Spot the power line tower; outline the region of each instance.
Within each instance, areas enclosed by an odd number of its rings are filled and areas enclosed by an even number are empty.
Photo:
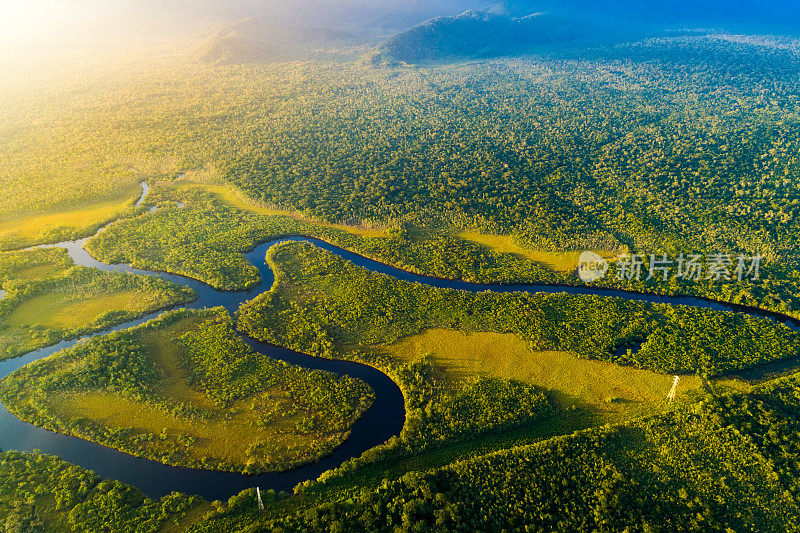
[[[668,394],[667,399],[668,403],[672,403],[675,399],[677,388],[677,386],[679,382],[679,376],[675,374],[673,381],[672,386]]]

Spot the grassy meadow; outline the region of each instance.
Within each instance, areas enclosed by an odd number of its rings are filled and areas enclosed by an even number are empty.
[[[152,295],[146,291],[123,290],[110,294],[101,294],[88,297],[70,292],[52,293],[41,294],[21,303],[6,316],[5,325],[16,328],[27,328],[41,326],[57,329],[76,329],[96,322],[103,314],[120,310],[127,310],[135,314],[141,314],[153,308],[157,303],[152,301]]]
[[[0,287],[12,282],[20,282],[40,280],[63,274],[74,265],[66,250],[54,248],[41,248],[21,251],[5,252],[0,252]]]
[[[212,195],[224,207],[258,215],[267,216],[288,217],[316,226],[339,230],[364,237],[386,237],[385,230],[358,226],[330,223],[306,216],[302,211],[286,209],[268,205],[257,201],[235,186],[222,181],[213,173],[203,170],[186,172],[179,180],[158,182],[159,186],[166,189],[174,188],[188,190],[196,189],[204,191]]]
[[[141,194],[141,187],[137,184],[122,187],[116,198],[101,203],[87,203],[84,207],[67,209],[50,213],[34,215],[0,222],[0,249],[16,249],[44,242],[53,242],[80,236],[128,212]]]
[[[63,251],[36,250],[29,252],[14,252],[0,258],[0,271],[6,281],[3,286],[8,292],[0,302],[0,358],[13,357],[62,340],[101,330],[162,308],[191,301],[195,298],[194,291],[160,279],[123,273],[107,272],[81,267],[68,267]]]
[[[474,231],[461,231],[456,234],[459,238],[484,246],[497,253],[504,253],[511,254],[521,259],[528,259],[553,271],[569,273],[576,271],[581,251],[557,251],[533,249],[522,245],[511,235],[495,235],[482,233]],[[613,258],[616,253],[600,250],[594,250],[607,259]]]
[[[571,251],[559,252],[540,250],[535,250],[522,246],[510,235],[495,235],[485,234],[473,231],[461,231],[456,234],[460,238],[484,246],[496,252],[513,254],[518,257],[534,261],[554,271],[567,272],[573,271],[577,268],[580,252]]]
[[[492,377],[516,380],[543,388],[564,410],[574,406],[588,410],[605,421],[612,422],[661,410],[667,407],[666,398],[673,381],[673,376],[596,360],[582,359],[571,353],[563,351],[531,350],[528,343],[515,334],[491,332],[465,332],[436,328],[403,339],[383,348],[385,352],[400,361],[410,361],[429,354],[438,367],[443,369],[448,380],[466,380],[481,377]],[[701,379],[691,375],[682,377],[678,385],[676,399],[684,402],[701,393]]]
[[[4,404],[23,418],[52,429],[80,436],[140,456],[152,458],[172,465],[214,468],[248,473],[284,470],[314,461],[335,449],[349,434],[350,427],[372,403],[373,394],[367,385],[354,379],[293,366],[251,351],[233,332],[228,314],[222,308],[200,311],[176,311],[139,327],[92,341],[33,364],[7,379],[1,387]]]

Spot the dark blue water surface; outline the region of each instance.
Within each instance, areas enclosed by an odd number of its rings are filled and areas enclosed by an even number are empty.
[[[404,399],[398,387],[388,376],[369,366],[353,362],[322,359],[243,337],[254,350],[264,355],[308,368],[324,370],[361,379],[375,391],[376,399],[372,407],[354,424],[350,437],[330,455],[315,463],[286,472],[250,476],[209,470],[172,467],[151,460],[138,458],[82,439],[53,433],[21,421],[0,405],[0,449],[30,451],[34,449],[59,456],[70,462],[95,471],[101,476],[134,485],[151,497],[159,497],[174,491],[196,494],[211,500],[228,498],[244,489],[257,486],[263,489],[286,490],[331,469],[400,433],[405,420]],[[739,312],[780,321],[797,330],[798,322],[789,317],[756,309],[685,296],[660,296],[584,286],[514,285],[487,285],[448,280],[414,274],[367,258],[316,239],[304,237],[284,237],[260,245],[245,256],[261,273],[262,283],[252,290],[237,292],[218,291],[203,283],[183,276],[139,270],[123,264],[106,265],[91,257],[82,247],[88,239],[46,245],[66,249],[76,264],[108,271],[120,271],[159,277],[193,289],[198,294],[198,300],[184,307],[196,309],[222,306],[232,313],[244,302],[269,289],[274,281],[274,274],[265,262],[266,251],[275,244],[286,241],[306,241],[371,271],[430,286],[476,292],[538,292],[609,296],[653,303],[665,303]],[[0,379],[28,363],[74,345],[84,339],[76,339],[62,342],[10,360],[0,361]],[[135,326],[158,316],[159,311],[106,330],[98,335]],[[147,191],[143,184],[143,198]]]
[[[0,406],[0,449],[29,451],[36,449],[59,456],[70,462],[95,471],[104,478],[114,479],[136,486],[152,497],[159,497],[174,491],[200,495],[208,499],[225,499],[247,488],[256,486],[278,490],[290,489],[298,483],[310,479],[387,440],[402,429],[405,417],[403,396],[396,384],[383,373],[367,365],[351,362],[321,359],[245,337],[243,338],[256,352],[294,364],[351,376],[367,383],[376,393],[375,404],[352,426],[351,435],[333,454],[315,463],[287,472],[253,476],[199,469],[171,467],[152,460],[138,458],[82,439],[53,433],[22,421]],[[198,309],[223,305],[231,314],[244,302],[272,286],[274,275],[264,260],[266,251],[275,241],[261,245],[245,257],[261,271],[262,283],[258,288],[240,292],[218,291],[201,282],[177,275],[144,271],[125,265],[107,265],[92,258],[83,248],[86,239],[49,245],[66,249],[76,264],[108,271],[121,271],[160,277],[193,289],[198,295],[197,300],[183,307]],[[66,341],[27,354],[21,357],[0,362],[0,379],[28,363],[74,345],[84,339]],[[162,312],[156,312],[117,326],[99,334],[125,329],[148,321]]]

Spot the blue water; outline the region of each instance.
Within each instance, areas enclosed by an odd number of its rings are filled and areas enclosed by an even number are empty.
[[[151,497],[159,497],[174,491],[200,495],[208,500],[225,499],[247,488],[258,486],[263,489],[288,490],[300,482],[314,478],[398,434],[404,425],[405,413],[402,393],[392,380],[375,368],[352,362],[321,359],[243,337],[254,350],[264,355],[309,368],[324,370],[361,379],[376,392],[375,404],[353,425],[350,437],[330,455],[317,462],[290,471],[252,476],[207,470],[171,467],[152,460],[142,459],[84,440],[54,433],[23,422],[0,406],[0,449],[29,451],[38,450],[59,456],[70,462],[95,471],[104,478],[114,479],[136,486]],[[269,247],[284,241],[302,241],[309,242],[361,267],[399,279],[435,287],[477,292],[535,292],[609,296],[653,303],[665,303],[738,312],[780,321],[797,330],[798,322],[786,316],[757,309],[684,296],[660,296],[584,286],[514,285],[488,285],[441,279],[414,274],[367,258],[316,239],[298,236],[281,238],[261,244],[245,256],[259,271],[263,280],[259,286],[248,291],[232,292],[218,291],[203,283],[183,276],[139,270],[123,264],[105,264],[91,257],[82,247],[88,239],[69,241],[46,246],[64,248],[76,264],[103,270],[156,276],[193,289],[197,293],[198,299],[185,307],[197,309],[223,305],[232,314],[243,303],[271,287],[275,277],[264,259]],[[32,352],[21,357],[0,362],[0,379],[28,363],[74,345],[84,339],[73,339]],[[160,311],[117,326],[96,335],[133,327],[158,316]],[[143,188],[141,203],[147,193],[146,183]]]
[[[174,491],[197,494],[211,500],[228,498],[246,488],[258,486],[264,489],[286,490],[305,480],[315,478],[320,474],[400,433],[405,419],[404,401],[401,391],[391,379],[372,367],[352,362],[321,359],[244,337],[245,341],[257,352],[301,366],[348,375],[366,382],[376,393],[375,404],[352,426],[351,435],[333,454],[315,463],[287,472],[252,476],[207,470],[171,467],[152,460],[142,459],[84,440],[51,432],[22,421],[0,406],[0,449],[29,451],[35,449],[59,456],[70,462],[95,471],[104,478],[114,479],[136,486],[151,497],[159,497]],[[143,271],[126,265],[107,265],[92,258],[82,247],[87,239],[50,245],[66,249],[76,264],[105,270],[157,276],[191,288],[198,294],[197,300],[183,307],[196,309],[222,306],[232,313],[244,302],[272,286],[275,277],[264,261],[266,251],[272,243],[263,244],[245,257],[261,271],[262,283],[258,288],[241,292],[218,291],[198,281],[177,275]],[[21,357],[0,362],[0,379],[28,363],[74,345],[83,339],[75,339],[31,352]],[[156,312],[117,326],[99,334],[125,329],[146,322],[162,313]]]

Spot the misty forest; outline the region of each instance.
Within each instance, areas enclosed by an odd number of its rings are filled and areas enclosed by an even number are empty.
[[[800,531],[800,17],[795,2],[585,0],[297,0],[292,2],[149,0],[34,0],[2,8],[0,35],[0,532],[511,531],[645,532]]]

